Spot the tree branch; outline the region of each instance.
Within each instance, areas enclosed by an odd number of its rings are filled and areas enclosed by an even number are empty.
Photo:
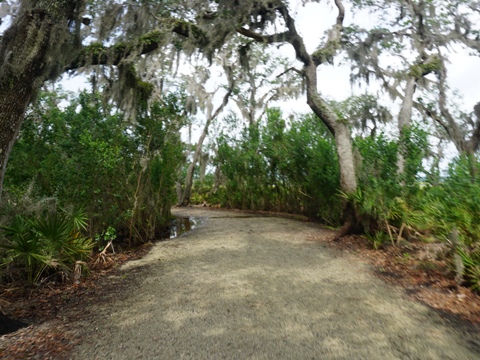
[[[280,74],[275,77],[278,78],[279,78],[287,73],[291,71],[293,71],[303,76],[304,74],[304,72],[300,70],[295,68],[296,67],[291,67],[289,68]]]
[[[139,56],[150,53],[167,44],[167,32],[172,32],[190,39],[201,47],[206,45],[209,41],[207,36],[203,31],[193,24],[175,19],[164,19],[162,25],[168,30],[154,30],[133,41],[125,43],[121,42],[108,47],[98,43],[93,43],[84,47],[77,57],[64,69],[67,71],[74,70],[89,65],[119,65],[121,61],[130,56],[135,55]]]
[[[303,40],[297,32],[294,19],[290,15],[288,9],[284,4],[278,5],[277,11],[279,11],[283,18],[287,27],[287,31],[281,33],[270,35],[262,35],[244,28],[237,29],[237,32],[243,35],[253,39],[258,42],[262,42],[268,44],[280,42],[285,42],[289,43],[293,46],[296,53],[296,57],[306,65],[310,64],[312,60],[305,47]]]
[[[287,42],[289,33],[287,32],[280,33],[271,35],[262,35],[248,29],[242,28],[237,29],[237,31],[240,34],[250,38],[258,42],[269,44],[283,42]]]
[[[317,66],[325,62],[331,62],[333,58],[341,47],[341,36],[343,29],[343,22],[345,14],[345,9],[341,0],[335,0],[335,4],[338,10],[338,14],[337,16],[335,25],[331,28],[329,32],[327,41],[325,45],[321,48],[315,51],[312,55],[313,62]]]
[[[414,103],[414,107],[421,113],[426,115],[436,122],[451,136],[448,124],[444,122],[440,115],[433,109],[430,109],[426,107],[423,103],[415,102]]]
[[[478,150],[480,146],[480,102],[474,106],[474,113],[477,119],[476,119],[473,132],[468,142],[468,145],[472,152],[474,152]]]
[[[439,104],[440,112],[446,120],[448,124],[448,132],[457,149],[460,153],[466,151],[465,140],[464,135],[448,109],[446,105],[447,98],[445,84],[447,75],[447,71],[444,65],[438,75],[439,81],[438,85],[439,91]],[[442,58],[442,66],[443,64],[443,60]]]

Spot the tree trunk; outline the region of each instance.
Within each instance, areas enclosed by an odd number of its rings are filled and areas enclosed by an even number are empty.
[[[24,114],[34,92],[33,89],[24,88],[21,84],[18,83],[7,91],[1,86],[4,84],[0,84],[0,199],[7,164],[10,153],[19,133],[24,118]]]
[[[469,139],[447,107],[447,88],[446,84],[447,76],[447,72],[443,57],[440,57],[442,64],[441,69],[438,73],[439,85],[439,103],[440,113],[443,119],[433,112],[429,112],[429,115],[443,127],[447,133],[450,139],[454,144],[459,154],[465,154],[469,156],[473,156],[480,146],[480,102],[474,106],[474,115],[477,119],[470,119],[473,128]]]
[[[178,206],[188,206],[190,203],[191,191],[193,184],[193,178],[195,167],[198,161],[204,141],[208,133],[208,128],[210,124],[212,119],[208,118],[202,133],[197,143],[193,158],[187,170],[185,181],[185,186],[182,197],[179,199]]]
[[[316,115],[321,119],[334,136],[339,160],[340,178],[340,186],[343,193],[350,194],[356,191],[357,187],[355,164],[350,130],[348,124],[338,117],[336,113],[332,111],[327,103],[321,97],[317,91],[317,78],[316,67],[313,63],[305,67],[305,74],[307,86],[307,102]]]
[[[413,104],[413,99],[416,87],[417,79],[415,76],[408,76],[407,82],[405,90],[405,95],[401,107],[398,118],[398,125],[400,140],[401,141],[403,135],[406,129],[410,127],[411,123],[412,112]],[[399,148],[397,158],[398,174],[403,174],[405,166],[405,160],[402,153]]]
[[[206,172],[207,165],[210,158],[208,153],[202,153],[200,157],[199,170],[199,181],[202,182],[205,180]]]
[[[340,187],[342,192],[346,194],[351,194],[355,192],[357,188],[356,172],[354,156],[350,129],[347,123],[340,119],[337,115],[322,98],[317,91],[317,79],[316,66],[312,63],[304,68],[307,87],[307,102],[316,115],[321,119],[334,136],[336,148],[338,156],[340,175]],[[358,228],[358,220],[352,204],[348,202],[344,203],[343,218],[343,226],[335,237],[337,239],[350,233]]]
[[[75,22],[74,16],[79,13],[84,4],[82,0],[74,0],[30,1],[26,0],[21,2],[21,8],[17,16],[13,18],[13,23],[1,38],[0,47],[0,197],[8,159],[21,127],[27,107],[36,95],[46,80],[53,78],[61,72],[67,62],[75,57],[75,34],[70,32],[69,23]]]
[[[230,98],[231,94],[233,90],[234,82],[227,70],[227,75],[229,78],[229,88],[223,99],[222,104],[217,108],[212,115],[210,111],[207,115],[207,120],[205,126],[197,144],[195,152],[193,156],[192,162],[187,169],[187,173],[185,181],[185,188],[183,194],[183,196],[179,199],[178,206],[188,206],[190,202],[191,193],[191,189],[193,184],[193,176],[196,164],[198,161],[201,151],[202,146],[205,139],[208,134],[208,129],[212,121],[218,117],[227,104]]]

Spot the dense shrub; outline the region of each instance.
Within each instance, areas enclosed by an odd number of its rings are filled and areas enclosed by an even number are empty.
[[[367,235],[371,236],[376,247],[386,239],[390,239],[393,242],[401,237],[404,231],[418,225],[420,214],[412,207],[412,203],[416,203],[420,188],[420,178],[424,175],[422,162],[428,149],[425,132],[415,126],[405,132],[400,142],[389,139],[384,134],[374,137],[370,136],[365,138],[358,137],[354,142],[359,155],[359,169],[358,173],[359,185],[355,193],[343,196],[354,205],[357,216]],[[398,166],[398,156],[400,150],[405,161],[405,168],[403,173],[399,173]]]
[[[16,203],[27,191],[32,198],[54,197],[61,207],[84,208],[86,218],[86,231],[91,238],[100,238],[109,229],[114,228],[117,235],[131,241],[144,242],[159,236],[164,230],[169,220],[171,206],[174,201],[174,187],[175,175],[181,163],[182,145],[179,136],[179,129],[183,121],[177,98],[172,96],[147,108],[140,109],[134,122],[126,121],[124,115],[104,102],[97,94],[83,93],[63,109],[56,104],[60,101],[55,94],[46,94],[36,105],[25,120],[19,139],[12,152],[5,180],[6,198],[10,198],[10,204]],[[5,216],[7,203],[3,202],[2,207]]]
[[[260,122],[256,127],[245,127],[238,139],[232,136],[224,135],[218,140],[218,156],[215,163],[220,166],[224,181],[215,197],[225,206],[242,209],[280,211],[294,213],[302,213],[312,217],[319,217],[331,224],[338,224],[340,218],[341,204],[338,197],[339,183],[339,174],[333,138],[315,116],[306,116],[286,122],[278,109],[268,109],[264,123]]]
[[[425,188],[419,205],[428,223],[426,227],[430,235],[442,241],[447,241],[459,255],[463,262],[465,279],[476,289],[480,289],[480,167],[480,162],[478,156],[468,156],[464,155],[456,158],[450,165],[446,175],[439,184],[431,185]],[[458,233],[458,239],[451,234]]]
[[[443,177],[437,178],[427,177],[422,164],[428,149],[425,133],[413,126],[398,143],[381,135],[375,138],[370,137],[356,140],[356,146],[362,158],[359,176],[359,189],[353,194],[345,195],[353,204],[366,233],[376,248],[388,241],[394,243],[403,238],[415,237],[424,241],[438,241],[446,243],[461,259],[463,263],[463,276],[475,288],[480,288],[480,163],[477,156],[458,156],[449,166]],[[397,153],[400,148],[404,156],[406,165],[404,174],[398,174],[397,163]],[[459,271],[457,267],[452,266],[452,270]],[[458,232],[458,239],[452,234]]]

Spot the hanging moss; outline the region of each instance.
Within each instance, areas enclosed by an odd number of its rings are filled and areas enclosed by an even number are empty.
[[[144,81],[142,79],[138,74],[137,70],[133,62],[128,62],[124,61],[121,65],[118,66],[118,79],[112,94],[122,109],[129,113],[132,118],[135,118],[137,109],[144,108],[147,104],[154,90],[154,86],[152,83]]]
[[[41,1],[36,1],[32,8],[40,11],[48,15],[48,16],[57,17],[61,17],[63,14],[64,9],[69,5],[67,0],[39,0]],[[74,5],[70,5],[70,7],[74,8]]]
[[[329,45],[323,48],[316,50],[312,55],[313,58],[318,60],[321,64],[326,62],[331,63],[337,51],[340,47],[339,43],[330,43]]]
[[[76,60],[70,64],[69,68],[73,69],[92,64],[113,64],[117,65],[126,58],[133,57],[143,52],[146,46],[150,46],[157,47],[165,41],[165,36],[160,30],[155,30],[144,35],[136,41],[128,43],[126,42],[120,41],[111,46],[106,46],[100,42],[94,42],[84,47]]]
[[[318,64],[326,62],[332,63],[333,59],[342,46],[340,41],[341,39],[342,26],[336,25],[329,31],[328,39],[326,43],[323,47],[316,50],[312,55],[314,61]]]

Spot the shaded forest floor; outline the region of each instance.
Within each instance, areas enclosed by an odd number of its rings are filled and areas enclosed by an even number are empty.
[[[79,334],[86,333],[89,329],[78,330],[77,326],[93,315],[90,310],[92,306],[102,304],[108,307],[109,302],[122,297],[126,291],[135,287],[142,280],[144,269],[140,267],[129,272],[127,278],[119,270],[119,266],[129,260],[141,258],[150,250],[151,244],[136,250],[120,254],[110,255],[111,262],[103,266],[97,266],[89,276],[79,285],[63,284],[45,284],[40,287],[29,289],[19,286],[0,287],[0,297],[3,307],[11,317],[26,322],[30,326],[0,337],[0,359],[19,359],[23,358],[54,359],[68,358],[72,348],[82,340]],[[370,264],[375,274],[389,283],[401,286],[410,297],[420,301],[439,312],[444,319],[462,322],[474,331],[478,331],[480,322],[480,297],[464,287],[459,287],[447,272],[449,266],[443,261],[425,256],[426,243],[412,243],[402,247],[387,246],[379,250],[374,250],[368,240],[358,236],[347,236],[335,242],[331,241],[334,232],[330,230],[323,230],[316,235],[309,236],[307,240],[315,242],[321,242],[342,252],[353,254],[359,259]],[[307,219],[296,216],[295,219],[307,222]],[[278,214],[263,213],[263,215],[282,216]]]
[[[0,286],[0,297],[7,313],[11,318],[18,319],[29,325],[15,332],[0,337],[0,359],[65,359],[70,358],[70,352],[73,347],[80,342],[79,332],[76,327],[79,322],[92,316],[90,309],[94,305],[107,304],[122,295],[126,291],[134,286],[139,279],[136,275],[122,278],[120,282],[116,277],[119,272],[119,267],[127,261],[142,258],[151,248],[153,244],[148,244],[140,248],[122,253],[109,254],[110,263],[94,267],[90,275],[79,284],[64,283],[66,284],[53,283],[45,284],[39,287],[31,288],[21,286]]]

